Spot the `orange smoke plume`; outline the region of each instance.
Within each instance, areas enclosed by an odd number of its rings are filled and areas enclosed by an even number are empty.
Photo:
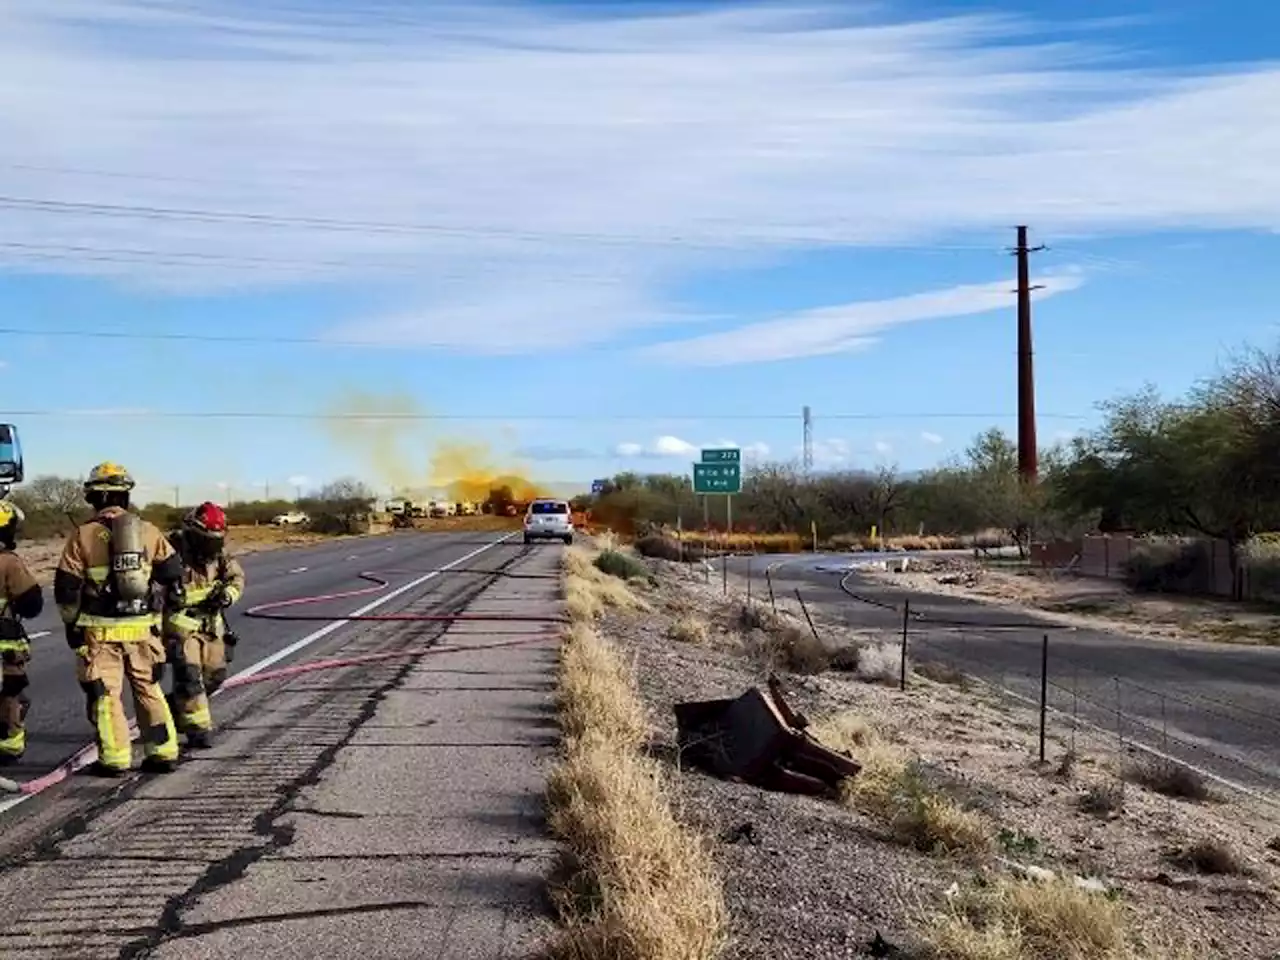
[[[350,389],[331,408],[331,412],[368,419],[328,421],[328,433],[345,457],[360,461],[351,465],[361,472],[369,471],[383,484],[392,488],[398,495],[420,500],[442,495],[453,501],[486,502],[494,490],[505,488],[516,502],[550,494],[542,484],[530,478],[520,464],[500,461],[487,442],[433,437],[434,427],[430,419],[411,419],[422,415],[415,399],[404,393],[375,394]]]

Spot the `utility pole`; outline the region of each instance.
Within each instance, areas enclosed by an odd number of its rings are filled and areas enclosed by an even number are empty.
[[[806,476],[810,474],[813,464],[813,442],[811,408],[806,404],[802,409],[803,429],[802,457],[803,471]]]
[[[1018,325],[1017,348],[1018,412],[1018,450],[1019,474],[1024,482],[1036,483],[1038,475],[1038,460],[1035,411],[1031,313],[1031,290],[1042,288],[1042,285],[1031,286],[1029,276],[1029,254],[1045,249],[1043,245],[1031,248],[1027,244],[1027,226],[1017,226],[1017,245],[1014,251],[1017,258],[1017,309]]]

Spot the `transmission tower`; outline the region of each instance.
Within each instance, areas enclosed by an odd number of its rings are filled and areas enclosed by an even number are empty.
[[[813,440],[811,411],[809,406],[805,405],[802,412],[803,426],[803,435],[802,456],[803,470],[806,475],[811,472],[813,464]]]

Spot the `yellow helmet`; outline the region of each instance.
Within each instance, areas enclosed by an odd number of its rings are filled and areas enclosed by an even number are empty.
[[[19,508],[9,500],[0,500],[0,530],[16,524],[22,519],[22,514]]]
[[[98,464],[91,470],[88,478],[84,483],[84,489],[86,493],[94,491],[115,492],[127,492],[133,489],[135,482],[125,467],[109,461]]]

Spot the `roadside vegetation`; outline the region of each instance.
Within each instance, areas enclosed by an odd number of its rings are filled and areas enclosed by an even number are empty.
[[[651,557],[692,559],[723,548],[789,553],[813,548],[815,529],[820,549],[980,549],[1015,544],[1025,556],[1032,540],[1072,539],[1088,532],[1121,532],[1187,540],[1151,540],[1136,551],[1130,563],[1130,585],[1144,591],[1197,590],[1211,561],[1200,537],[1226,541],[1233,570],[1248,567],[1251,592],[1280,598],[1280,495],[1280,472],[1273,468],[1280,454],[1280,350],[1245,349],[1181,398],[1166,398],[1150,388],[1100,404],[1101,422],[1097,428],[1040,451],[1040,483],[1033,487],[1018,482],[1016,443],[995,427],[977,435],[963,455],[915,477],[903,477],[895,469],[829,471],[806,477],[793,463],[764,463],[745,470],[741,495],[733,497],[733,535],[726,537],[723,498],[711,498],[711,535],[702,530],[703,507],[687,475],[622,473],[612,478],[599,498],[581,498],[578,507],[592,510],[592,522],[637,538],[637,549]],[[684,528],[679,546],[674,542],[677,525]]]
[[[679,824],[672,810],[666,773],[644,753],[650,726],[631,671],[598,629],[598,618],[606,609],[641,610],[649,606],[627,586],[638,560],[618,550],[597,551],[578,546],[566,550],[565,589],[571,620],[562,645],[558,698],[564,750],[546,785],[550,831],[564,844],[564,859],[552,883],[552,899],[562,926],[549,954],[564,960],[713,960],[725,947],[726,911],[719,879],[703,840]]]

